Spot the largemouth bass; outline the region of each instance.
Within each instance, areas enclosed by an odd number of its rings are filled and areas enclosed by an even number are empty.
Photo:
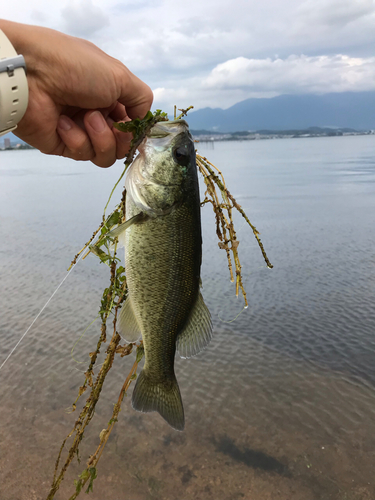
[[[200,275],[202,247],[199,192],[194,144],[185,121],[178,120],[168,122],[160,122],[155,125],[139,148],[140,153],[129,168],[126,178],[126,229],[124,233],[125,265],[128,289],[128,296],[120,312],[118,326],[119,333],[129,342],[133,342],[142,336],[145,350],[145,365],[137,380],[132,397],[132,408],[144,412],[157,411],[174,429],[184,430],[184,412],[179,388],[174,371],[174,362],[176,347],[182,358],[195,355],[209,343],[212,332],[211,317],[200,292]]]

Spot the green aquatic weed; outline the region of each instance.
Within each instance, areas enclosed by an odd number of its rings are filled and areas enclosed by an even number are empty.
[[[88,480],[89,479],[90,479],[89,484],[86,490],[86,494],[93,490],[93,482],[96,478],[97,476],[97,472],[95,467],[91,467],[86,469],[79,475],[79,479],[74,481],[74,483],[76,487],[76,493],[77,495],[81,492],[82,488]]]

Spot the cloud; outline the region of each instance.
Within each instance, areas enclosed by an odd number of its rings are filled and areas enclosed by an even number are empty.
[[[112,12],[116,15],[123,14],[127,15],[131,10],[143,10],[150,6],[150,0],[123,0],[115,4],[110,7],[111,12]],[[159,7],[162,3],[162,0],[153,0],[153,7],[156,3]]]
[[[283,93],[338,91],[349,89],[362,90],[373,85],[373,61],[375,41],[375,0],[263,0],[237,0],[235,6],[226,0],[191,0],[187,3],[174,0],[91,0],[65,0],[61,2],[46,0],[14,0],[3,4],[1,16],[21,22],[35,22],[91,40],[110,55],[121,60],[132,71],[156,90],[156,102],[183,107],[192,104],[198,107],[226,107],[249,97],[269,97]]]
[[[175,85],[168,88],[160,87],[153,90],[154,96],[153,109],[162,109],[170,115],[170,118],[173,114],[173,109],[175,104],[180,109],[185,109],[192,105],[196,108],[200,108],[208,105],[212,105],[212,102],[206,103],[202,98],[202,92],[198,83],[192,79],[187,86]]]
[[[208,72],[223,63],[241,57],[251,60],[265,60],[278,54],[281,60],[285,60],[292,54],[306,54],[306,58],[325,54],[330,57],[339,54],[346,54],[353,58],[366,58],[372,56],[375,39],[374,21],[375,3],[371,0],[353,0],[347,3],[340,0],[267,0],[260,2],[253,0],[238,0],[235,10],[226,0],[206,1],[191,0],[189,4],[167,0],[151,2],[143,0],[144,9],[133,9],[133,0],[120,3],[116,0],[108,11],[116,8],[117,16],[111,16],[111,28],[100,32],[100,46],[126,65],[154,88],[174,89],[175,93],[181,93],[191,79],[209,77]],[[226,88],[233,96],[246,98],[247,92]],[[258,88],[257,93],[270,94],[270,90]],[[202,95],[200,100],[210,98],[207,94]]]
[[[305,20],[310,18],[310,22],[316,23],[322,25],[327,25],[334,28],[343,27],[349,24],[354,23],[362,18],[369,16],[373,17],[375,10],[375,5],[373,0],[352,0],[346,2],[342,0],[332,0],[327,2],[327,0],[309,0],[300,6],[299,13]]]
[[[33,9],[30,16],[31,20],[37,23],[42,25],[46,23],[47,19],[47,17],[45,13],[44,12],[37,9]]]
[[[367,58],[355,58],[344,55],[329,56],[325,55],[310,57],[302,55],[292,55],[284,59],[279,58],[251,59],[243,57],[232,59],[218,65],[204,76],[172,81],[170,86],[157,87],[154,92],[154,106],[169,109],[175,104],[182,108],[193,104],[196,108],[207,107],[217,107],[226,108],[242,100],[253,97],[272,97],[283,94],[320,94],[333,92],[374,90],[375,86],[375,57]]]
[[[292,55],[285,59],[250,59],[242,57],[230,60],[216,66],[203,82],[203,87],[211,89],[246,89],[252,92],[262,91],[280,94],[285,93],[318,93],[373,90],[375,83],[375,58],[355,58],[344,55],[329,56],[325,55],[313,57]]]
[[[228,91],[227,89],[210,89],[202,87],[202,81],[197,82],[194,78],[177,82],[171,82],[171,86],[154,88],[154,96],[153,109],[161,109],[172,115],[174,105],[181,109],[193,105],[195,110],[207,107],[218,108],[228,108],[236,103],[251,97],[272,97],[278,95],[277,93],[273,94],[268,92],[251,92],[241,89],[236,89]]]
[[[65,7],[61,9],[61,15],[65,24],[65,31],[70,34],[82,37],[91,37],[94,33],[110,24],[108,16],[103,12],[101,8],[93,4],[93,0],[71,0]]]

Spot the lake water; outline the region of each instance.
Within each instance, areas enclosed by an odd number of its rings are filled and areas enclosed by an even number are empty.
[[[213,316],[214,338],[207,350],[191,360],[176,360],[176,370],[185,407],[186,429],[182,434],[173,430],[156,414],[141,414],[132,410],[128,397],[99,464],[91,499],[122,500],[176,499],[221,500],[374,500],[375,494],[375,136],[321,138],[199,144],[199,151],[224,171],[228,187],[261,233],[261,238],[274,269],[267,269],[253,236],[241,217],[236,218],[239,249],[249,306],[246,311],[229,280],[225,254],[217,246],[212,209],[203,207],[203,294]],[[102,291],[108,280],[107,268],[91,256],[76,267],[0,373],[0,500],[40,500],[47,496],[60,443],[73,426],[76,416],[65,411],[74,401],[88,362],[88,353],[94,351],[100,328],[95,322],[71,353],[72,347],[96,315]],[[0,151],[0,309],[0,365],[64,277],[70,261],[99,224],[106,199],[122,168],[122,162],[107,170],[61,158],[45,156],[36,151]],[[74,463],[55,499],[66,500],[74,493],[73,481],[84,468],[87,457],[96,448],[100,431],[105,427],[134,357],[115,359],[94,418],[82,444],[81,465]]]

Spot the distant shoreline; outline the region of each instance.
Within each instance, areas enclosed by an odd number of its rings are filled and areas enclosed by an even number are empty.
[[[255,140],[278,139],[308,138],[321,137],[363,136],[364,135],[375,135],[375,130],[360,131],[352,129],[331,129],[313,127],[302,130],[290,130],[280,131],[262,130],[253,132],[251,131],[242,131],[231,133],[224,133],[202,130],[190,130],[194,140],[200,142],[214,142],[237,141],[250,141]],[[32,150],[37,149],[25,143],[5,148],[0,148],[0,151],[25,150]]]
[[[334,137],[366,135],[375,135],[375,130],[360,131],[351,129],[331,129],[312,127],[312,128],[301,130],[293,130],[277,131],[267,130],[227,133],[222,133],[206,131],[200,131],[190,130],[194,139],[203,142],[232,141],[246,141],[255,140],[278,139],[306,138],[323,137]]]
[[[0,151],[5,151],[18,150],[22,150],[37,149],[27,144],[19,144],[21,145],[6,147],[8,148],[0,148]]]

